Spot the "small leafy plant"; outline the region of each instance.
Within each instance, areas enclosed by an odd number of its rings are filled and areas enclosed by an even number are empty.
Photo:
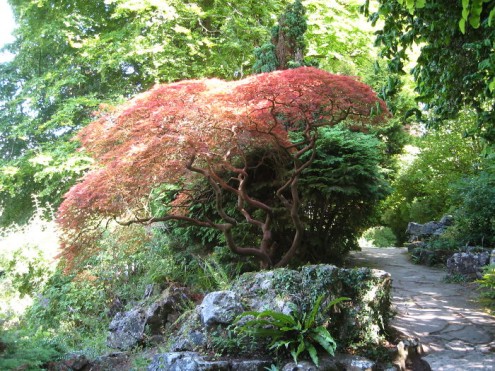
[[[237,331],[247,333],[255,337],[267,337],[271,339],[268,349],[278,352],[282,347],[288,350],[296,363],[300,355],[307,352],[315,365],[319,365],[317,346],[321,347],[329,354],[333,356],[337,346],[336,342],[326,328],[327,321],[324,320],[324,316],[329,310],[333,306],[350,298],[342,297],[333,300],[322,310],[320,310],[324,295],[319,296],[310,312],[301,312],[294,306],[290,314],[286,314],[272,310],[266,310],[261,312],[249,311],[243,313],[236,319]],[[255,317],[246,321],[241,321],[245,317]]]
[[[490,308],[492,312],[495,312],[495,264],[492,264],[484,267],[484,273],[482,279],[477,281],[481,287],[481,297],[483,302]]]

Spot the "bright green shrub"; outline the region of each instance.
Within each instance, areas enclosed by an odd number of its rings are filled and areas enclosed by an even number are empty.
[[[38,370],[42,369],[42,365],[46,363],[58,359],[66,349],[61,341],[51,340],[50,334],[43,332],[33,333],[25,328],[16,330],[0,331],[0,342],[3,344],[4,350],[0,352],[0,370]]]
[[[454,185],[453,190],[452,201],[455,209],[454,216],[455,220],[454,233],[455,237],[460,244],[478,245],[488,247],[495,247],[495,167],[492,166],[472,177],[464,179]]]
[[[483,277],[478,282],[480,286],[481,297],[492,310],[495,310],[495,264],[488,265],[484,268]]]
[[[458,120],[450,122],[446,125],[436,130],[429,131],[423,136],[416,139],[415,147],[407,147],[411,150],[402,156],[402,167],[398,176],[392,184],[393,192],[382,204],[382,222],[392,229],[401,244],[407,239],[405,233],[408,223],[412,221],[422,223],[439,219],[448,212],[453,204],[450,197],[450,187],[464,177],[473,176],[480,161],[479,156],[482,146],[477,138],[465,138],[464,133],[471,130],[474,125],[475,116],[469,112],[464,112]]]
[[[302,258],[307,261],[337,263],[344,257],[347,252],[358,249],[357,241],[362,232],[373,224],[377,203],[387,195],[389,190],[383,170],[380,165],[383,158],[380,141],[371,135],[351,131],[344,126],[320,130],[321,141],[317,148],[316,157],[312,165],[303,174],[300,182],[302,191],[303,211],[305,215],[306,229],[305,244],[310,245],[306,248],[307,254]]]

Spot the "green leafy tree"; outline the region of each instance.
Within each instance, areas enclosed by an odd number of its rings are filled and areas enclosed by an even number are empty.
[[[390,227],[402,243],[405,239],[405,232],[408,222],[413,221],[421,223],[433,220],[439,220],[443,214],[448,213],[453,205],[451,201],[451,186],[464,177],[468,177],[476,174],[480,163],[479,155],[483,147],[482,142],[475,138],[464,138],[464,132],[470,130],[475,124],[475,112],[464,112],[461,116],[461,120],[452,121],[437,130],[430,130],[424,136],[417,138],[416,143],[419,153],[411,158],[406,157],[402,169],[397,178],[392,184],[394,191],[383,203],[383,222]]]
[[[261,7],[250,1],[183,2],[178,0],[137,2],[129,0],[93,1],[42,0],[34,2],[26,0],[11,0],[11,4],[17,22],[16,41],[5,48],[16,56],[13,60],[0,65],[0,188],[2,214],[0,221],[4,225],[16,221],[28,220],[33,210],[31,195],[38,194],[42,201],[58,204],[61,196],[90,165],[87,159],[75,153],[76,143],[69,142],[75,132],[93,120],[93,111],[105,110],[102,104],[114,103],[147,89],[155,83],[210,76],[233,78],[236,71],[242,73],[243,67],[252,63],[251,47],[261,44],[273,22],[271,14],[277,14],[287,3],[283,1],[270,1]]]
[[[446,120],[455,118],[467,105],[476,111],[478,126],[474,132],[480,134],[493,144],[495,140],[495,128],[493,124],[495,116],[493,93],[495,86],[495,56],[493,49],[495,34],[492,22],[494,13],[493,2],[436,0],[416,1],[380,0],[378,10],[370,16],[374,24],[380,19],[383,23],[375,41],[381,48],[381,55],[389,60],[390,71],[397,73],[404,73],[405,62],[408,57],[408,50],[415,44],[420,46],[419,56],[412,71],[416,84],[416,89],[419,94],[418,101],[422,103],[422,110],[427,111],[426,121],[434,127]],[[466,28],[466,21],[472,26]]]
[[[481,164],[479,171],[473,176],[465,178],[454,184],[451,191],[455,222],[453,237],[459,244],[466,245],[477,245],[485,247],[491,247],[495,242],[495,166],[493,166],[493,155]]]
[[[374,85],[376,78],[373,73],[373,68],[378,56],[378,49],[374,47],[374,30],[360,10],[362,4],[362,0],[331,1],[317,0],[303,1],[307,11],[307,30],[305,34],[306,50],[307,59],[317,61],[319,67],[334,73],[340,73],[348,75],[357,75],[364,78],[366,83],[370,84],[378,91],[378,86]]]
[[[350,75],[371,76],[377,52],[373,46],[374,38],[374,31],[360,11],[360,0],[342,1],[307,0],[302,2],[298,1],[288,5],[284,13],[279,17],[277,26],[273,27],[271,41],[255,48],[255,63],[252,69],[257,73],[266,72],[305,65],[316,65],[331,72]],[[372,84],[373,79],[365,82]]]

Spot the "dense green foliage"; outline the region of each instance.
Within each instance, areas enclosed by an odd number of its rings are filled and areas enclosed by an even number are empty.
[[[439,122],[456,117],[466,104],[476,111],[478,126],[476,131],[492,143],[495,141],[494,108],[493,91],[495,87],[495,55],[492,50],[495,39],[495,30],[492,25],[493,11],[493,3],[482,5],[482,1],[463,1],[439,0],[413,1],[379,0],[379,9],[370,16],[373,22],[383,21],[382,29],[377,33],[377,43],[381,48],[381,55],[388,59],[390,70],[395,73],[405,73],[404,69],[405,63],[409,56],[409,49],[418,44],[420,49],[415,66],[412,71],[416,84],[416,89],[419,94],[418,101],[423,103],[422,110],[427,111],[426,119],[431,126],[438,126]],[[466,20],[470,23],[471,27],[466,27]]]
[[[473,177],[465,178],[454,184],[452,194],[452,202],[454,209],[454,216],[456,221],[453,233],[454,237],[460,244],[469,245],[476,245],[486,247],[492,247],[495,243],[495,169],[492,156],[486,159],[484,163],[480,164],[482,170],[477,173]]]
[[[481,295],[491,309],[491,310],[495,312],[495,264],[492,264],[484,268],[484,274],[482,279],[478,281],[481,287]]]
[[[0,193],[4,210],[0,221],[5,225],[15,221],[26,221],[32,212],[31,194],[38,194],[42,200],[58,205],[60,198],[89,165],[86,159],[74,153],[76,146],[68,141],[77,130],[92,120],[92,114],[102,103],[115,102],[149,88],[155,83],[195,77],[214,76],[233,78],[235,71],[242,71],[245,64],[249,65],[252,60],[251,50],[265,38],[272,23],[272,15],[278,13],[284,1],[268,2],[261,7],[252,2],[228,2],[222,1],[193,3],[178,1],[136,3],[128,0],[102,1],[37,1],[11,1],[18,26],[16,32],[17,40],[6,49],[15,55],[14,60],[0,65]]]
[[[61,357],[67,349],[64,346],[62,339],[53,339],[50,333],[40,331],[34,334],[26,330],[18,330],[5,333],[0,329],[0,369],[5,370],[16,370],[20,369],[32,371],[45,369],[42,366],[48,362]]]
[[[384,159],[379,140],[372,135],[350,131],[343,127],[331,129],[321,130],[321,142],[317,147],[315,161],[303,174],[301,181],[303,204],[303,208],[306,218],[307,227],[306,231],[305,242],[308,246],[304,250],[306,254],[301,256],[301,260],[315,263],[320,262],[339,262],[349,251],[358,249],[357,240],[361,233],[367,228],[373,225],[376,207],[379,201],[386,197],[389,189],[381,165]]]
[[[394,233],[390,227],[378,226],[380,227],[373,227],[369,229],[364,232],[360,241],[363,245],[367,245],[375,247],[392,247],[397,246],[397,239]]]
[[[480,160],[479,155],[482,149],[482,144],[476,138],[464,138],[464,132],[469,130],[475,125],[473,115],[466,112],[459,121],[452,121],[437,130],[428,132],[423,136],[416,139],[417,147],[410,147],[411,153],[403,158],[402,170],[392,184],[394,192],[383,204],[382,221],[390,227],[402,243],[405,239],[405,232],[408,222],[412,221],[423,223],[433,220],[438,220],[445,214],[450,213],[453,205],[451,198],[451,187],[462,178],[475,174],[479,166]]]

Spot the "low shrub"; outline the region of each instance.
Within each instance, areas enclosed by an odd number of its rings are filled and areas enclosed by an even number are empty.
[[[493,311],[495,311],[495,264],[491,264],[491,265],[484,267],[483,276],[480,280],[476,281],[480,284],[480,295],[483,302]]]
[[[34,334],[26,329],[18,329],[14,330],[0,331],[0,344],[2,345],[0,349],[0,369],[3,370],[38,370],[42,369],[42,365],[50,361],[60,358],[66,350],[65,346],[60,339],[54,338],[52,334],[47,333],[43,331],[39,331]]]

